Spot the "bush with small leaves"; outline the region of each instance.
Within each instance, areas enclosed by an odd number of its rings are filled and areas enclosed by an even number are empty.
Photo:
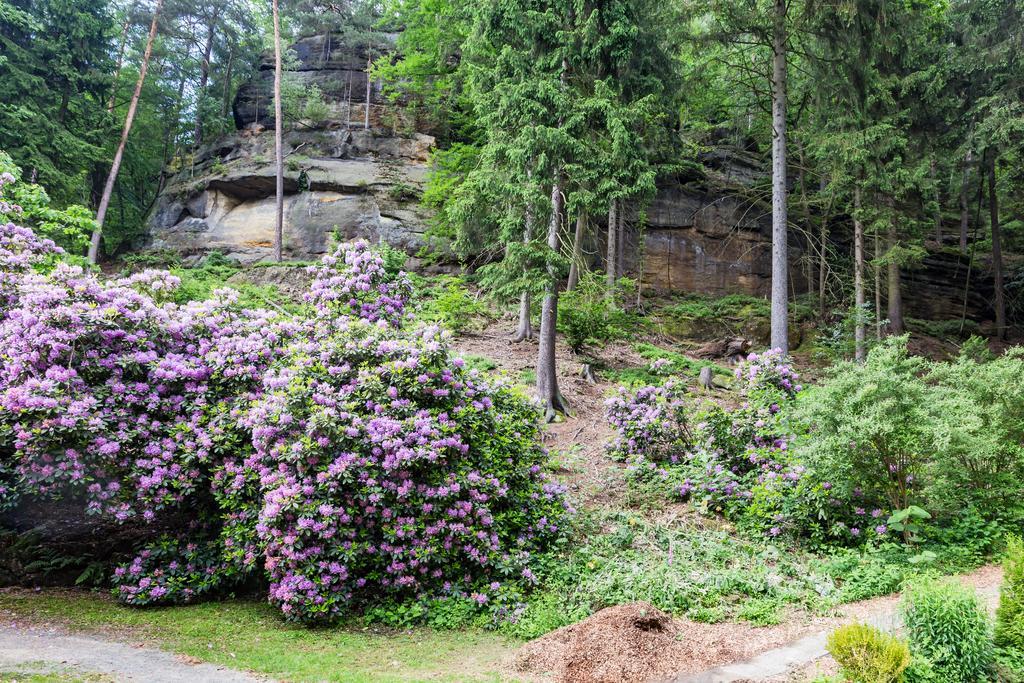
[[[948,581],[932,581],[909,587],[904,594],[901,611],[912,653],[929,660],[937,678],[944,683],[974,683],[985,680],[992,668],[993,654],[991,631],[987,613],[974,592],[956,583]]]
[[[558,325],[573,353],[580,353],[587,346],[625,337],[639,322],[627,311],[622,301],[624,291],[629,291],[626,282],[620,282],[610,296],[605,281],[595,273],[588,272],[583,274],[575,288],[563,294],[559,308]]]
[[[911,660],[910,652],[906,643],[871,626],[863,624],[851,624],[839,628],[828,636],[827,649],[839,665],[844,676],[853,683],[899,683]]]

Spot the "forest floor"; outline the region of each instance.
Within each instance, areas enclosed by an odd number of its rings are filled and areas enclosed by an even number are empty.
[[[267,604],[242,601],[142,610],[121,606],[105,594],[79,590],[6,590],[0,594],[0,683],[112,683],[116,682],[177,683],[191,682],[238,683],[279,680],[294,683],[336,682],[340,683],[436,681],[610,682],[673,681],[688,683],[739,681],[808,681],[835,668],[823,649],[825,634],[840,624],[858,621],[898,629],[898,594],[841,606],[832,616],[814,617],[799,614],[779,625],[764,627],[733,623],[707,624],[666,617],[653,608],[630,605],[612,608],[526,644],[494,634],[475,631],[438,632],[427,629],[401,630],[338,627],[312,630],[284,624]],[[989,566],[958,578],[975,589],[994,610],[1001,578],[1000,568]],[[651,620],[636,618],[646,610],[664,619],[652,628]]]

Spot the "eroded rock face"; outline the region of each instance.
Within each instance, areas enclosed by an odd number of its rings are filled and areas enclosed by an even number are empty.
[[[384,99],[379,84],[369,84],[370,129],[364,127],[367,99],[367,44],[347,44],[337,33],[303,37],[291,47],[297,57],[286,75],[292,86],[317,85],[327,106],[327,116],[317,121],[290,122],[285,137],[284,253],[288,259],[315,259],[328,250],[333,239],[345,240],[360,237],[386,242],[413,255],[422,245],[428,217],[416,201],[426,178],[428,155],[435,142],[431,135],[403,131],[415,130],[415,121],[406,121],[402,105]],[[171,250],[187,257],[218,251],[244,264],[270,259],[276,226],[272,56],[265,55],[255,79],[238,90],[233,112],[240,132],[220,138],[198,152],[191,166],[174,176],[160,195],[148,221],[147,234],[136,247]],[[378,33],[372,54],[379,54],[394,42],[394,37]]]
[[[305,125],[315,127],[362,126],[366,120],[368,99],[371,128],[396,128],[400,130],[424,130],[424,125],[402,107],[393,103],[384,96],[381,82],[373,81],[368,84],[367,67],[369,55],[375,57],[390,50],[395,40],[395,34],[375,33],[372,46],[367,42],[349,43],[341,34],[325,33],[301,38],[290,47],[297,59],[285,68],[285,77],[293,90],[300,91],[316,85],[328,107],[328,116],[319,121],[305,121]],[[273,54],[267,53],[262,58],[255,78],[240,88],[234,101],[233,112],[237,129],[242,129],[255,124],[271,129],[274,125],[273,93],[274,71]]]
[[[771,273],[771,208],[752,198],[758,194],[751,189],[769,180],[768,170],[760,158],[746,151],[723,145],[706,154],[703,161],[708,170],[705,177],[663,186],[647,209],[643,250],[630,249],[627,269],[639,276],[644,287],[662,293],[685,292],[721,295],[740,293],[760,296],[769,294]],[[797,264],[803,253],[801,242],[791,237],[791,276],[796,292],[806,291],[806,281]]]
[[[372,131],[330,131],[291,132],[286,135],[284,250],[288,258],[313,259],[329,250],[331,240],[364,237],[375,242],[382,240],[413,254],[422,245],[428,217],[414,201],[425,180],[427,154],[434,141],[429,135],[403,137],[377,134]],[[220,140],[200,154],[194,167],[179,173],[162,193],[150,218],[147,237],[141,247],[157,249],[168,249],[187,256],[218,251],[244,264],[269,259],[275,232],[275,179],[273,134],[251,134],[246,131]]]

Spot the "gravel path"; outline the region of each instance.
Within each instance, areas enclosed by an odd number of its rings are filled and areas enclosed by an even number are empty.
[[[828,656],[825,645],[830,629],[809,635],[784,646],[766,651],[748,660],[728,664],[694,675],[683,675],[673,679],[672,683],[733,683],[759,681],[789,680],[790,676],[811,664]],[[888,632],[897,632],[903,627],[898,613],[898,596],[891,596],[845,606],[843,622],[856,621],[874,626]],[[1001,572],[998,567],[989,566],[969,574],[958,577],[963,584],[974,587],[984,603],[993,611],[998,601]]]
[[[204,663],[193,664],[170,653],[150,647],[129,645],[95,637],[68,635],[53,629],[12,626],[0,626],[0,670],[9,669],[35,668],[46,665],[80,674],[100,674],[119,683],[244,683],[266,683],[267,679],[243,672]]]

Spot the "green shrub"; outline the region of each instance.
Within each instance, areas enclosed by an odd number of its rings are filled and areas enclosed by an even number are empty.
[[[577,287],[562,296],[559,308],[558,325],[572,351],[579,354],[588,344],[595,344],[625,337],[631,330],[635,330],[636,319],[626,311],[622,301],[628,293],[630,285],[622,281],[609,297],[604,280],[595,273],[582,273]]]
[[[859,320],[870,331],[876,323],[873,306],[866,304],[860,310],[853,306],[841,312],[833,323],[824,327],[815,341],[818,347],[819,355],[830,361],[849,360],[854,357],[856,349],[855,331]],[[865,348],[869,349],[874,347],[877,343],[875,335],[867,334],[864,340]]]
[[[917,485],[933,453],[933,393],[920,376],[930,367],[926,360],[908,355],[905,336],[881,343],[869,353],[865,364],[839,363],[829,373],[824,384],[807,391],[799,402],[797,419],[809,426],[809,437],[798,443],[797,454],[823,480],[831,483],[833,496],[850,501],[859,491],[860,506],[870,509],[876,507],[892,511],[903,510],[922,502]]]
[[[974,592],[952,582],[939,582],[935,581],[912,586],[905,592],[901,610],[911,650],[931,663],[938,681],[953,683],[973,683],[984,680],[991,669],[993,661],[993,649],[987,614]]]
[[[912,332],[941,339],[963,339],[982,334],[978,322],[971,320],[952,319],[944,320],[924,320],[912,318],[906,318],[906,327]]]
[[[876,552],[866,552],[850,549],[846,549],[838,552],[822,565],[822,570],[839,584],[838,602],[852,602],[890,594],[898,591],[905,580],[909,570],[905,563],[900,562],[895,553]]]
[[[936,503],[929,510],[950,517],[957,517],[965,507],[975,506],[983,518],[998,520],[1006,526],[1019,528],[1024,516],[1020,493],[1024,480],[1024,349],[1016,347],[995,360],[980,362],[965,354],[952,363],[934,364],[925,380],[932,388],[934,460],[927,483],[927,496]]]
[[[873,627],[863,624],[851,624],[839,628],[828,636],[827,649],[839,665],[844,676],[854,683],[899,683],[911,660],[910,652],[906,643]]]
[[[1004,565],[1004,576],[999,605],[996,614],[995,643],[998,647],[1014,651],[1024,657],[1024,542],[1020,537],[1014,536],[1009,539]]]
[[[425,292],[425,298],[418,311],[421,318],[428,321],[439,323],[457,335],[479,326],[480,321],[488,315],[489,309],[474,293],[469,290],[461,277],[442,276],[435,279],[434,283]]]

